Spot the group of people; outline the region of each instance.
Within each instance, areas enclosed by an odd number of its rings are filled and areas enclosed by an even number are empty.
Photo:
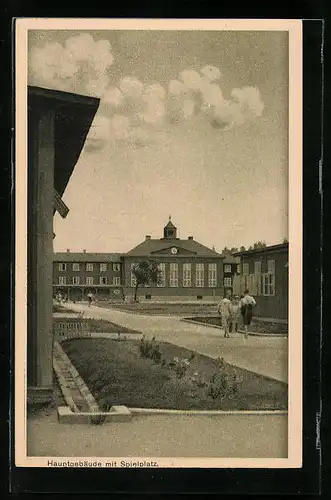
[[[249,289],[246,289],[241,297],[236,295],[232,297],[230,292],[227,292],[226,294],[219,304],[218,309],[221,319],[221,324],[224,331],[224,337],[229,337],[231,332],[237,332],[240,316],[242,316],[244,328],[244,338],[247,339],[248,335],[248,327],[251,323],[253,314],[254,307],[256,306],[256,301],[249,293]]]
[[[68,297],[67,295],[63,295],[60,293],[59,293],[55,296],[55,300],[59,303],[57,304],[64,304],[68,302]]]

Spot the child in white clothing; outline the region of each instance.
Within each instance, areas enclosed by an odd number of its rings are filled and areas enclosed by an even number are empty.
[[[229,332],[238,332],[238,326],[240,314],[239,300],[239,296],[234,296],[232,299],[230,306],[230,313],[229,328]]]

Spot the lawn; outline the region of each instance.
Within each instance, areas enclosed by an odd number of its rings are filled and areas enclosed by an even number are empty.
[[[147,315],[175,315],[179,316],[194,315],[203,315],[214,314],[217,310],[217,304],[199,303],[133,303],[116,303],[98,302],[97,305],[104,308],[111,309],[115,309],[133,313],[137,313]]]
[[[268,321],[262,321],[253,318],[252,323],[249,327],[249,331],[255,333],[278,334],[288,334],[288,324],[270,322]],[[194,317],[190,317],[184,318],[189,320],[204,323],[207,325],[215,325],[220,326],[220,316],[196,316]],[[242,323],[239,323],[239,329],[243,329]]]
[[[149,358],[142,357],[140,349],[140,341],[134,340],[121,341],[102,339],[76,339],[64,342],[62,346],[89,388],[96,398],[100,406],[104,408],[118,403],[130,407],[193,410],[238,410],[287,409],[287,385],[241,369],[225,364],[225,369],[231,381],[234,370],[238,381],[237,392],[213,399],[208,392],[211,377],[220,370],[218,361],[169,343],[158,342],[162,357],[158,363]],[[185,375],[179,379],[174,370],[167,365],[176,355],[179,359],[195,357],[191,361]],[[199,380],[199,386],[193,381],[192,377]],[[208,385],[201,386],[201,379]]]

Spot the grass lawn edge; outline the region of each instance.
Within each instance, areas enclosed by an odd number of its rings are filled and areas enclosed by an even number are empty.
[[[248,331],[248,335],[253,336],[265,337],[270,338],[279,338],[279,337],[283,338],[287,338],[289,334],[283,333],[266,333],[252,332]],[[200,321],[196,321],[193,319],[184,318],[180,318],[180,321],[197,325],[201,325],[201,326],[214,328],[222,330],[223,329],[220,325],[210,324]],[[239,329],[237,333],[240,333],[244,334],[244,330],[240,329]]]

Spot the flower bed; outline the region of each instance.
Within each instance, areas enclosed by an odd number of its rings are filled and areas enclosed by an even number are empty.
[[[130,407],[175,409],[182,410],[287,410],[287,385],[227,364],[221,359],[216,360],[168,343],[130,340],[124,341],[101,339],[76,339],[63,342],[62,347],[82,377],[101,407],[106,409],[113,405],[124,405]]]
[[[82,319],[87,325],[87,329],[89,332],[108,333],[140,333],[138,332],[105,320],[99,319],[85,318],[83,315]],[[62,323],[71,323],[73,319],[69,317],[67,318],[65,317],[58,320]],[[57,321],[57,319],[54,320]]]
[[[288,333],[288,323],[279,323],[267,321],[261,321],[253,318],[252,323],[249,327],[249,331],[254,333],[277,334],[283,334],[283,335]],[[190,317],[184,318],[191,321],[195,321],[200,323],[204,323],[207,325],[214,325],[221,326],[221,321],[220,316],[200,316],[196,317]],[[238,326],[239,329],[244,329],[241,321]]]
[[[137,313],[145,315],[173,315],[177,316],[214,314],[217,310],[217,304],[195,303],[180,303],[176,304],[172,303],[148,303],[144,302],[130,303],[120,303],[106,302],[104,303],[98,303],[97,305],[104,308],[121,310],[127,312]]]

